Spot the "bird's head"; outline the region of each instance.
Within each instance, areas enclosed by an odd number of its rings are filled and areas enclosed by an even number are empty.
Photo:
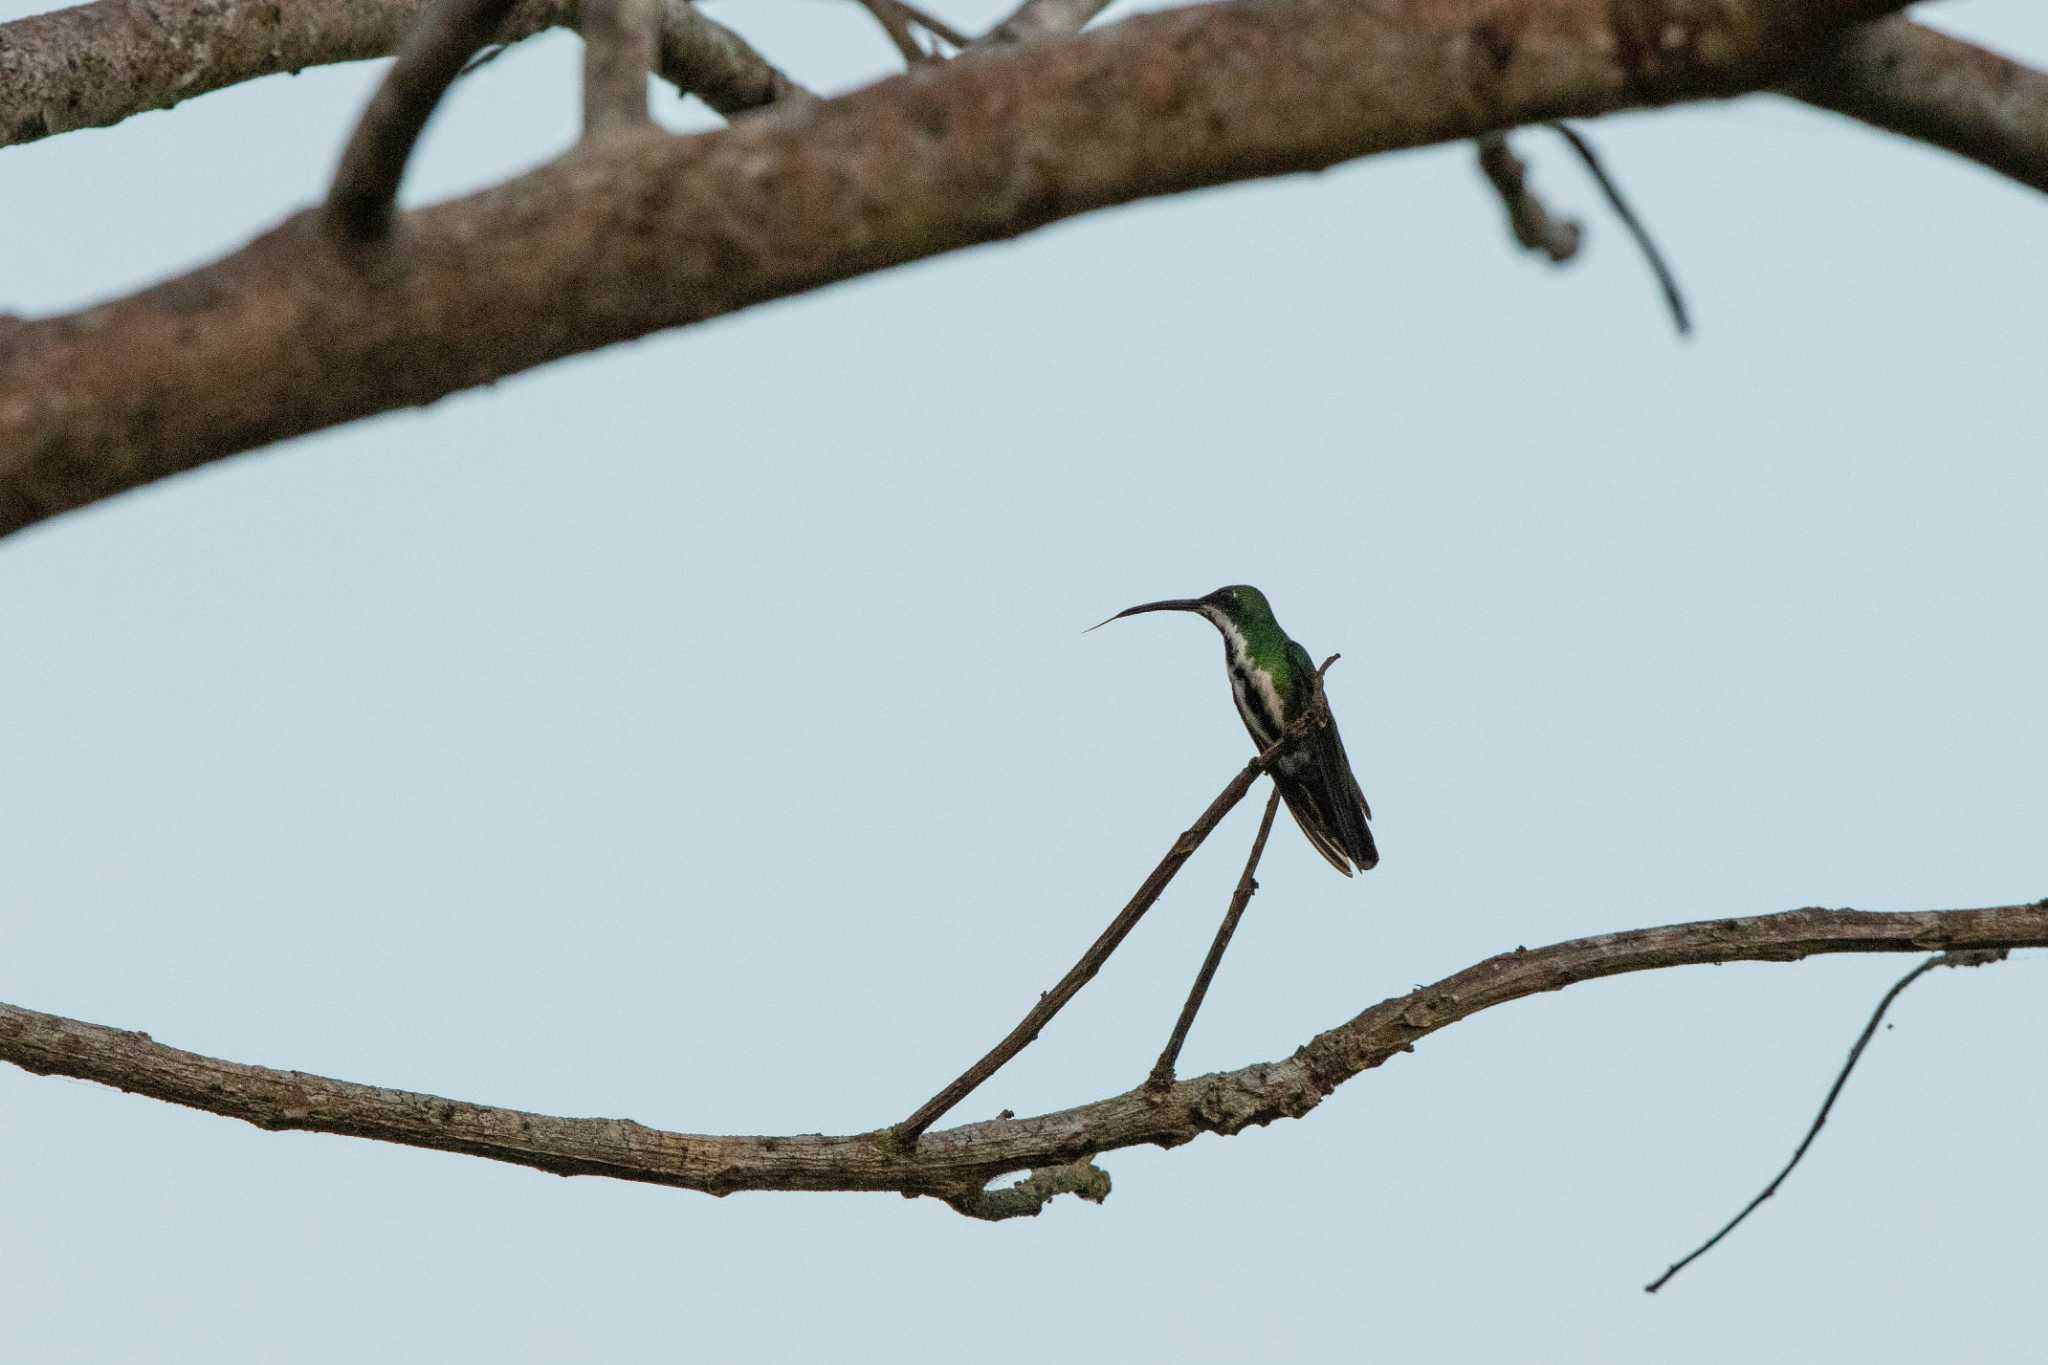
[[[1229,585],[1198,598],[1161,600],[1131,607],[1117,613],[1089,630],[1118,619],[1148,612],[1177,611],[1199,614],[1221,628],[1228,624],[1242,630],[1249,625],[1269,623],[1274,619],[1271,607],[1263,593],[1248,585]]]

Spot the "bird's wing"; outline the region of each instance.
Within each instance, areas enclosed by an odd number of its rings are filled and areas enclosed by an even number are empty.
[[[1296,750],[1275,767],[1275,780],[1302,830],[1325,857],[1349,875],[1351,863],[1363,871],[1374,867],[1379,859],[1369,824],[1371,810],[1357,783],[1333,719],[1304,737]],[[1289,663],[1310,686],[1314,686],[1315,665],[1298,643],[1290,642]]]

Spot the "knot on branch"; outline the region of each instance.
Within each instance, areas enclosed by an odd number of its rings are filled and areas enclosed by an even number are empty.
[[[962,1215],[987,1221],[1001,1221],[1015,1217],[1035,1217],[1059,1194],[1073,1194],[1086,1201],[1099,1204],[1105,1201],[1112,1189],[1111,1177],[1087,1156],[1065,1165],[1033,1169],[1027,1177],[1002,1190],[977,1189],[947,1199],[947,1203]]]
[[[1256,1066],[1242,1071],[1211,1076],[1189,1084],[1192,1091],[1188,1104],[1190,1114],[1200,1127],[1229,1137],[1249,1127],[1263,1126],[1281,1118],[1300,1118],[1319,1104],[1323,1093],[1302,1084],[1282,1066]]]

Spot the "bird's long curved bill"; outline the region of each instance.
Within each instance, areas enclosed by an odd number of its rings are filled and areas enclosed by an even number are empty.
[[[1143,613],[1161,611],[1179,611],[1200,612],[1202,603],[1195,599],[1168,599],[1134,606],[1123,610],[1087,629],[1086,633],[1119,619]]]

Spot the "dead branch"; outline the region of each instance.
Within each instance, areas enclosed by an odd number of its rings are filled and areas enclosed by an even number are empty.
[[[855,93],[697,136],[619,135],[484,193],[407,216],[405,240],[373,268],[296,217],[227,258],[164,285],[76,314],[0,327],[0,532],[270,441],[436,398],[566,356],[1131,200],[1227,181],[1322,167],[1362,155],[1483,134],[1509,125],[1779,85],[1843,25],[1887,8],[1897,0],[1738,0],[1668,16],[1662,32],[1685,40],[1643,48],[1606,0],[1554,0],[1513,11],[1523,23],[1511,36],[1485,27],[1499,18],[1476,1],[1238,0],[1140,16],[1081,37],[925,68]],[[372,115],[340,186],[335,217],[354,231],[375,230],[427,84],[399,80],[403,118]],[[469,46],[476,24],[446,48]],[[1475,49],[1475,25],[1495,41]]]
[[[904,1151],[887,1130],[846,1136],[727,1137],[662,1131],[626,1119],[564,1118],[218,1060],[168,1047],[146,1035],[0,1004],[0,1058],[33,1073],[76,1077],[276,1130],[325,1132],[470,1155],[565,1175],[596,1175],[724,1195],[739,1190],[890,1191],[974,1205],[981,1216],[1015,1216],[980,1198],[988,1182],[1010,1171],[1047,1171],[1118,1149],[1147,1144],[1172,1148],[1205,1134],[1226,1134],[1311,1112],[1338,1085],[1407,1051],[1428,1035],[1489,1008],[1600,977],[1692,965],[1750,961],[1790,962],[1813,954],[2048,947],[2048,902],[1981,909],[1885,913],[1812,909],[1628,931],[1504,953],[1408,994],[1382,1002],[1305,1044],[1288,1058],[1178,1082],[1163,1092],[1142,1087],[1074,1108],[1025,1119],[1003,1118],[925,1134],[914,1152]]]
[[[0,146],[32,141],[81,128],[109,126],[134,115],[262,77],[316,66],[390,56],[425,8],[421,0],[119,0],[100,1],[0,24]],[[660,75],[684,93],[694,94],[728,117],[803,93],[743,40],[684,0],[660,0]],[[551,28],[575,25],[576,0],[518,0],[491,40],[512,43]]]

